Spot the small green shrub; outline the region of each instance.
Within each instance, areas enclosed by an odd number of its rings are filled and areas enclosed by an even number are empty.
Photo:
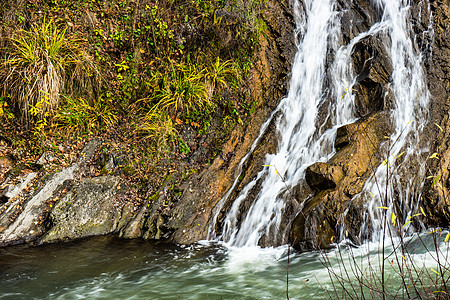
[[[155,92],[153,98],[157,105],[160,109],[172,114],[187,114],[191,110],[204,108],[212,105],[212,103],[206,89],[205,80],[205,70],[198,70],[194,64],[188,64],[180,63],[180,64],[173,66],[169,72],[163,74],[159,73],[154,79],[156,84]]]
[[[224,87],[234,78],[239,77],[231,61],[230,60],[224,61],[217,57],[215,61],[206,68],[207,72],[207,77],[210,82],[213,91],[220,91]]]
[[[11,112],[8,106],[9,106],[7,102],[7,101],[4,100],[3,97],[0,97],[0,119],[5,118],[8,120],[11,119],[15,118],[14,117],[13,113]]]

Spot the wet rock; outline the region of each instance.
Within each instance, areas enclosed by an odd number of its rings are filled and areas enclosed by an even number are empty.
[[[354,196],[361,192],[365,182],[382,159],[379,149],[385,135],[391,132],[388,114],[383,111],[390,107],[389,85],[393,69],[392,64],[386,52],[386,47],[382,41],[390,41],[384,36],[379,35],[364,37],[354,45],[351,54],[353,70],[357,76],[356,83],[353,87],[355,98],[355,112],[362,120],[338,128],[334,146],[336,150],[336,154],[326,162],[315,163],[307,168],[305,176],[306,181],[314,192],[305,202],[292,223],[289,239],[294,247],[302,251],[320,248],[325,248],[339,236],[341,227],[345,224],[352,228],[348,235],[352,237],[357,235],[363,223],[360,219],[364,199],[354,203],[350,201]],[[381,13],[374,1],[358,0],[356,1],[337,1],[340,18],[343,43],[347,44],[362,32],[366,32],[372,25],[381,20]],[[351,211],[346,220],[338,219],[338,215],[344,215],[344,211]]]
[[[352,215],[346,220],[338,219],[338,216],[343,215],[355,195],[361,192],[365,182],[380,163],[382,158],[379,152],[379,148],[384,139],[384,136],[389,135],[390,130],[388,114],[381,112],[351,124],[346,125],[341,130],[341,139],[349,143],[344,146],[326,163],[316,163],[309,167],[307,182],[316,192],[305,202],[292,223],[289,239],[294,248],[303,251],[320,248],[325,248],[339,236],[339,228],[344,224],[348,225],[350,237],[358,235],[362,221],[351,223],[351,217],[363,216],[362,214]],[[362,211],[363,200],[354,209]]]
[[[349,133],[347,129],[349,127],[347,126],[342,126],[338,128],[336,132],[336,136],[334,146],[336,150],[337,151],[338,151],[342,148],[348,145],[350,141],[349,137]]]
[[[387,39],[382,34],[377,34],[365,38],[356,43],[352,52],[352,63],[355,73],[358,74],[357,81],[361,81],[367,78],[376,83],[383,83],[385,84],[389,82],[393,69],[392,63],[386,50],[385,42]]]
[[[356,74],[358,74],[357,79],[357,83],[352,87],[356,90],[355,99],[356,110],[359,116],[364,116],[375,112],[382,111],[389,102],[388,84],[393,70],[393,67],[382,41],[388,40],[381,35],[376,35],[363,39],[354,46],[352,54],[352,63]]]
[[[305,176],[306,181],[310,187],[314,190],[324,190],[331,189],[335,188],[342,178],[343,178],[344,174],[340,166],[333,166],[323,162],[319,162],[310,166],[306,169]]]
[[[328,247],[333,241],[336,234],[336,229],[334,224],[334,220],[329,220],[326,215],[328,210],[326,204],[330,201],[324,201],[323,198],[329,196],[326,192],[322,191],[312,198],[307,200],[301,212],[297,216],[292,224],[289,239],[290,244],[297,250],[304,251],[321,248],[323,249]]]
[[[429,91],[431,93],[428,122],[421,137],[428,143],[423,145],[431,148],[427,159],[425,157],[427,171],[423,191],[423,208],[428,216],[422,220],[431,226],[448,227],[450,223],[450,149],[450,32],[450,3],[446,0],[424,0],[416,3],[412,8],[413,24],[413,29],[416,34],[418,50],[422,51],[426,72]],[[435,153],[434,158],[429,158]]]
[[[136,215],[133,209],[135,207],[130,204],[126,204],[122,211],[122,220],[128,220],[127,224],[122,226],[121,227],[119,223],[119,228],[121,228],[119,233],[119,237],[128,238],[135,238],[142,237],[144,234],[145,222],[146,218],[145,217],[149,207],[145,206],[142,207]]]
[[[338,9],[340,12],[340,16],[341,30],[343,37],[344,41],[346,44],[351,40],[357,36],[362,32],[366,32],[372,25],[380,20],[382,16],[381,15],[379,9],[376,8],[377,4],[372,1],[368,0],[355,0],[351,1],[339,0],[337,2]]]
[[[376,112],[382,111],[389,103],[389,96],[387,86],[389,82],[392,71],[392,66],[389,57],[386,53],[384,42],[390,39],[382,34],[376,34],[362,39],[354,45],[352,55],[352,64],[354,71],[358,76],[356,84],[351,88],[354,90],[355,98],[356,113],[361,117]],[[337,3],[340,14],[340,20],[343,43],[347,44],[361,33],[368,31],[371,26],[380,21],[382,16],[377,4],[372,1],[365,0],[345,1],[339,0]]]

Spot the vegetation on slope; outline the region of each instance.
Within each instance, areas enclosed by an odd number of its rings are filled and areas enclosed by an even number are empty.
[[[129,172],[145,180],[158,163],[188,156],[192,148],[206,147],[203,159],[205,164],[215,155],[220,144],[235,124],[244,122],[258,104],[254,102],[246,86],[260,34],[265,30],[260,14],[265,5],[264,0],[241,1],[189,0],[185,1],[131,0],[108,1],[104,0],[10,0],[0,4],[1,58],[0,78],[4,83],[0,89],[0,134],[15,150],[16,159],[34,159],[48,149],[58,153],[58,145],[67,144],[67,148],[77,148],[85,140],[99,135],[109,143],[110,149],[127,155],[131,160],[127,163]]]

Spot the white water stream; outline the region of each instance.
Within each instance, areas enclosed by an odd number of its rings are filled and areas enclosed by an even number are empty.
[[[276,110],[261,129],[261,133],[249,152],[241,162],[241,168],[262,137],[270,121],[277,115],[276,126],[280,139],[276,154],[267,155],[264,166],[253,181],[243,188],[239,195],[234,201],[223,222],[222,232],[214,232],[217,218],[239,180],[238,175],[231,189],[218,204],[214,220],[209,233],[209,239],[218,239],[237,247],[256,246],[263,234],[275,240],[275,232],[279,229],[286,203],[283,196],[287,189],[296,186],[304,177],[305,168],[318,161],[327,161],[334,153],[333,145],[337,128],[341,126],[355,121],[353,87],[358,74],[354,74],[351,61],[351,54],[354,46],[362,39],[375,34],[381,35],[393,66],[392,81],[389,87],[395,101],[391,108],[391,119],[395,128],[389,142],[384,147],[390,147],[385,156],[389,158],[389,165],[394,165],[394,160],[404,150],[404,163],[409,162],[418,151],[418,135],[424,123],[429,95],[424,80],[421,55],[415,52],[408,20],[409,8],[406,1],[398,0],[378,0],[373,2],[383,13],[383,17],[366,32],[360,34],[344,45],[339,44],[341,35],[340,12],[336,11],[336,0],[304,0],[302,5],[296,0],[294,10],[298,38],[298,50],[293,65],[289,93],[280,103]],[[382,203],[378,187],[386,185],[386,165],[378,168],[374,177],[367,181],[362,196],[374,195],[367,208],[372,227],[367,229],[375,232],[374,238],[380,229],[380,215],[376,210]],[[241,204],[255,187],[257,182],[262,182],[260,191],[245,217],[239,216]],[[319,117],[320,108],[328,104],[328,115],[323,121]],[[414,197],[413,190],[407,187],[403,199]],[[335,54],[331,63],[329,53]],[[287,241],[273,241],[282,245]],[[332,126],[325,129],[326,122]]]
[[[372,240],[379,240],[382,230],[382,209],[378,207],[389,207],[388,216],[395,212],[393,199],[402,204],[404,210],[396,213],[402,213],[406,216],[410,216],[417,208],[420,197],[414,182],[416,178],[423,178],[425,173],[425,160],[422,155],[430,150],[419,146],[419,136],[427,120],[427,109],[430,96],[425,83],[421,54],[416,53],[411,36],[412,31],[411,25],[408,21],[409,10],[406,5],[407,1],[378,0],[378,4],[384,9],[383,21],[388,23],[388,30],[384,32],[385,38],[389,40],[390,47],[387,48],[394,68],[392,75],[391,89],[393,93],[395,106],[391,114],[395,129],[386,145],[384,155],[387,160],[377,168],[374,176],[366,182],[363,192],[358,197],[366,197],[371,199],[367,206],[371,225],[368,229],[372,231]],[[414,174],[405,174],[404,168],[409,164],[414,163]],[[394,187],[399,187],[397,195],[393,197]],[[410,180],[406,184],[402,184],[406,179]],[[410,178],[402,178],[406,175]]]

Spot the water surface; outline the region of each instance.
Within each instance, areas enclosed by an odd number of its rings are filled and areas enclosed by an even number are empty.
[[[37,247],[25,246],[17,246],[0,249],[0,299],[281,299],[286,298],[286,268],[289,260],[289,295],[291,299],[331,299],[346,298],[339,281],[330,276],[330,270],[345,279],[344,287],[352,292],[350,282],[357,286],[357,277],[352,272],[352,262],[357,262],[358,268],[374,278],[379,275],[380,245],[371,243],[357,248],[342,247],[340,252],[335,249],[325,252],[293,253],[286,247],[271,248],[245,247],[239,248],[212,242],[203,242],[190,246],[181,246],[151,241],[135,240],[123,240],[111,236],[92,238],[73,242],[52,244]],[[432,251],[433,241],[428,234],[421,239],[414,241],[409,245],[409,252],[423,278],[430,281],[437,267]],[[395,257],[392,253],[392,247],[388,245],[385,250],[387,259],[386,276],[391,291],[401,291],[401,280],[392,264]],[[448,246],[442,242],[440,252],[448,255]],[[366,289],[364,292],[367,299],[376,294]],[[332,270],[325,268],[325,264],[332,266]],[[405,294],[397,294],[401,299]]]

